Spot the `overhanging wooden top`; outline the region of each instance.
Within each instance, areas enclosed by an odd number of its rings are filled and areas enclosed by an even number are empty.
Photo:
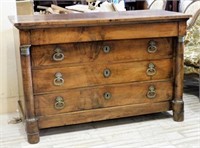
[[[187,19],[192,16],[184,14],[175,12],[160,10],[139,10],[135,11],[115,12],[105,12],[83,13],[73,13],[67,14],[51,15],[36,15],[18,16],[14,17],[14,16],[9,17],[10,21],[19,29],[26,29],[45,28],[63,27],[82,26],[87,26],[104,25],[133,23],[149,22],[162,21],[160,22],[169,21],[176,21],[187,20]]]

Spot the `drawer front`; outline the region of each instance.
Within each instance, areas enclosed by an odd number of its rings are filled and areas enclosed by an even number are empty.
[[[120,106],[133,104],[152,103],[166,101],[172,99],[172,82],[168,81],[162,81],[164,82],[141,83],[125,84],[108,86],[94,87],[95,88],[77,89],[69,90],[62,93],[49,94],[45,95],[35,95],[35,107],[37,116],[46,115],[50,115],[68,112],[93,109],[109,107],[116,106]]]
[[[157,80],[164,79],[168,79],[172,77],[173,61],[172,59],[165,59],[161,60],[148,61],[136,62],[123,63],[111,64],[105,64],[100,65],[94,64],[78,66],[66,67],[59,68],[45,69],[33,70],[33,81],[34,93],[48,92],[67,89],[73,88],[77,88],[100,85],[121,83],[139,81]]]
[[[126,24],[113,25],[109,24],[110,25],[95,26],[91,26],[75,27],[77,26],[69,27],[58,28],[38,29],[32,29],[30,33],[31,33],[30,41],[32,45],[56,44],[58,43],[87,42],[97,41],[108,40],[114,40],[133,39],[150,38],[171,37],[175,37],[179,35],[178,21],[170,22],[163,22],[163,24],[161,19],[160,22],[155,22],[142,23],[131,23],[130,25]]]
[[[172,56],[172,38],[162,38],[160,39],[152,39],[130,40],[111,41],[101,42],[95,42],[66,44],[37,46],[33,46],[31,51],[32,59],[32,63],[33,67],[47,66],[65,64],[80,64],[92,62],[104,62],[108,63],[112,62],[129,61],[134,61],[148,59],[146,60],[153,59],[168,58]]]

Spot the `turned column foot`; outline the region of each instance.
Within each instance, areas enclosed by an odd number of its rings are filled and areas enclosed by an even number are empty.
[[[39,133],[32,134],[28,133],[27,134],[27,138],[29,143],[31,144],[35,144],[39,142],[40,138]]]
[[[35,144],[39,142],[40,137],[39,135],[39,131],[37,123],[37,120],[34,118],[30,119],[26,119],[26,129],[28,142],[31,144]]]
[[[173,116],[173,120],[179,122],[183,121],[184,119],[184,102],[181,100],[173,100],[172,103]]]

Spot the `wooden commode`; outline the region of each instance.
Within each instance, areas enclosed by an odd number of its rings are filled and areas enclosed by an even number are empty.
[[[183,38],[186,32],[186,21],[190,16],[179,13],[156,10],[142,10],[138,11],[90,13],[55,15],[22,16],[10,17],[10,20],[19,31],[20,46],[17,51],[20,53],[22,71],[24,95],[24,100],[19,101],[26,125],[26,129],[29,143],[35,143],[39,142],[39,130],[45,128],[75,124],[132,116],[160,112],[172,110],[174,121],[183,121],[183,102],[182,98],[183,66]]]

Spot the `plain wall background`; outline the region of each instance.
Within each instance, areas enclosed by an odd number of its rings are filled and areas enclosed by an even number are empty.
[[[16,1],[14,0],[0,0],[0,114],[4,113],[15,112],[17,109],[17,101],[19,97],[18,88],[17,70],[16,66],[15,49],[14,39],[13,32],[13,28],[12,24],[8,21],[8,16],[12,15],[16,15]]]

